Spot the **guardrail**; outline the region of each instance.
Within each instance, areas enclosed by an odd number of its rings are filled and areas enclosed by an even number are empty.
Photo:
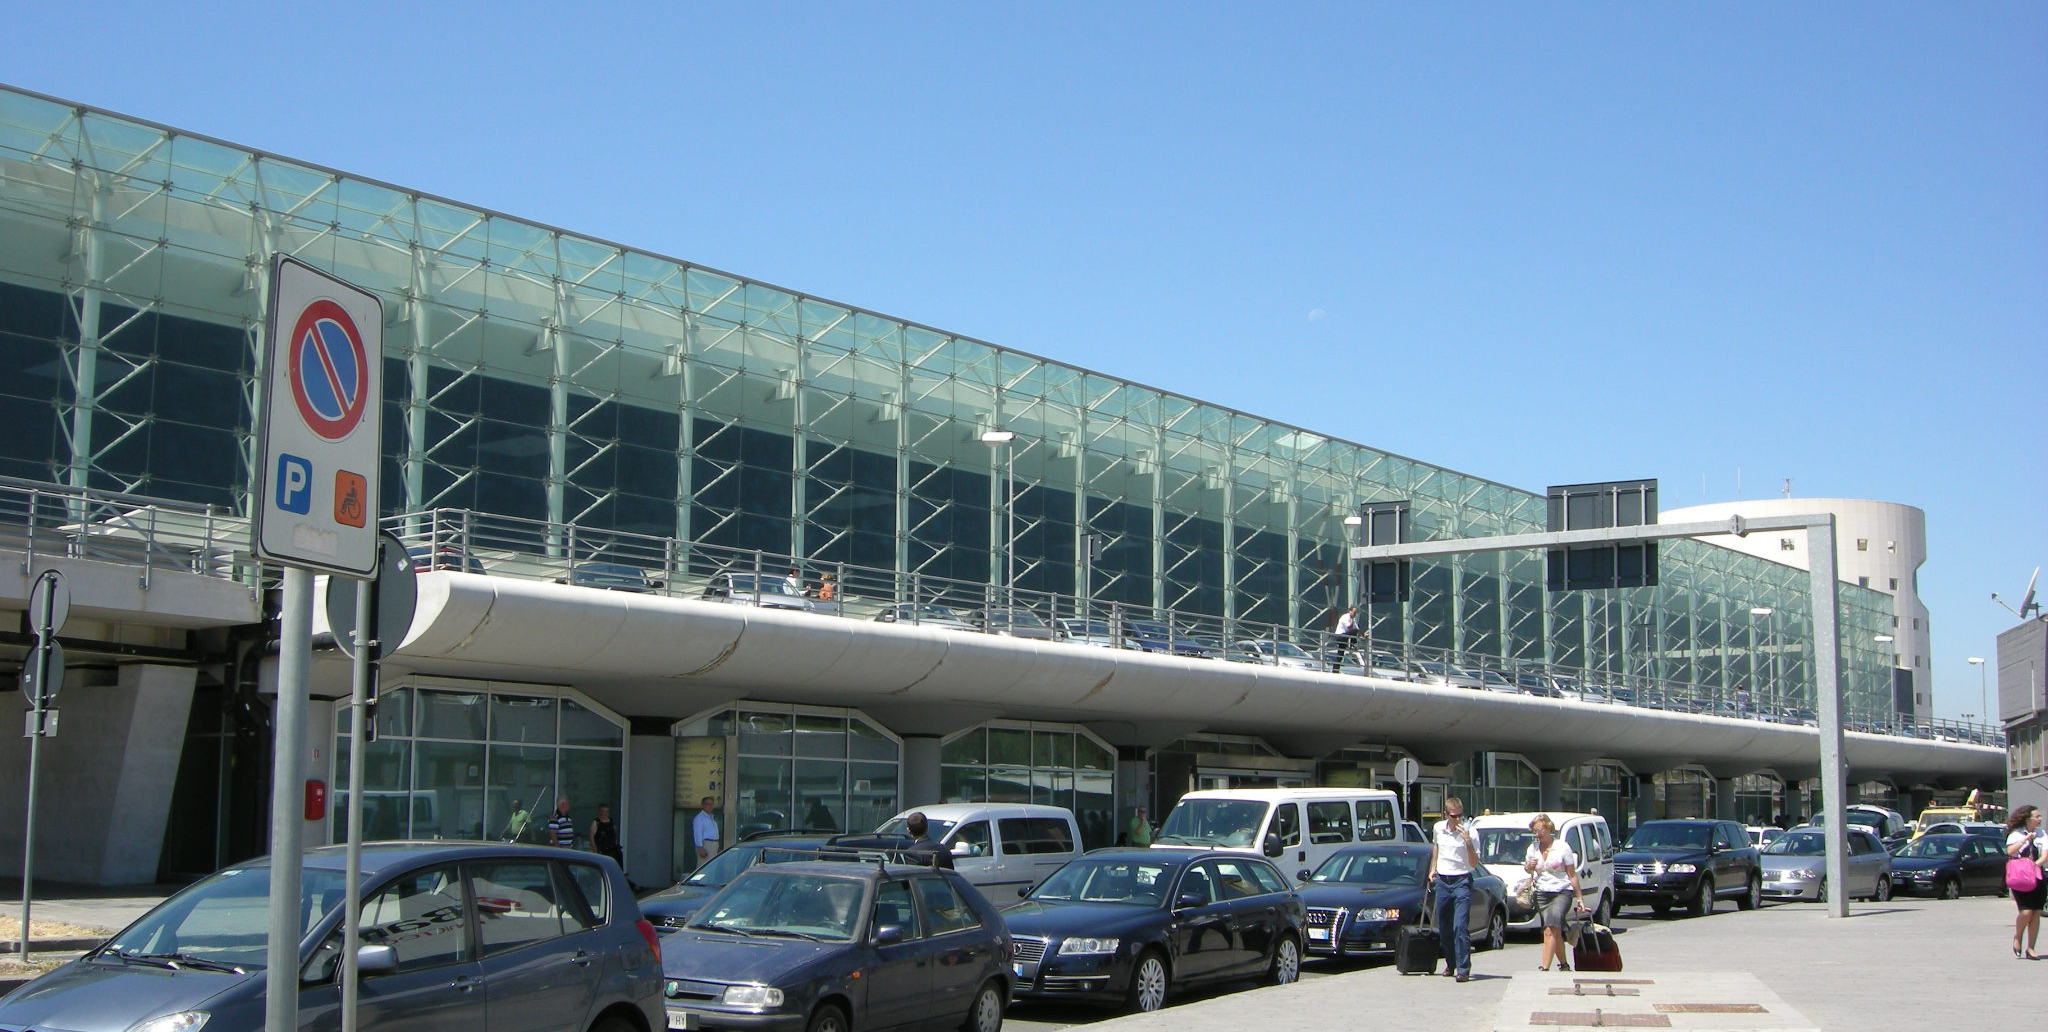
[[[117,563],[138,567],[140,587],[150,589],[152,572],[168,570],[259,584],[264,573],[249,553],[249,521],[217,506],[196,505],[143,496],[0,477],[0,547],[23,551],[22,572],[31,573],[41,558],[56,557]]]

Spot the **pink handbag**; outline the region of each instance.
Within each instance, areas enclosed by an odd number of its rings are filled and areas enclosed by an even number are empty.
[[[2022,892],[2033,890],[2041,882],[2042,869],[2035,860],[2021,856],[2015,856],[2008,859],[2005,875],[2006,884],[2009,889]]]

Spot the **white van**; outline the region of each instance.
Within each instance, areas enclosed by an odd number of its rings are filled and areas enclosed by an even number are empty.
[[[1401,814],[1398,798],[1392,791],[1356,788],[1279,788],[1194,791],[1181,796],[1154,838],[1153,848],[1195,847],[1235,851],[1268,857],[1301,880],[1331,855],[1344,847],[1361,843],[1400,841]]]
[[[905,822],[911,812],[922,812],[927,819],[930,836],[950,850],[955,869],[997,906],[1016,902],[1018,890],[1031,886],[1083,852],[1078,824],[1071,810],[1051,805],[990,803],[947,803],[908,808],[876,829],[878,834],[906,834]]]
[[[1614,843],[1606,817],[1597,814],[1547,811],[1558,829],[1558,837],[1579,859],[1579,884],[1594,922],[1610,925],[1614,907],[1613,866]],[[1528,846],[1536,840],[1528,825],[1540,811],[1484,815],[1471,819],[1482,863],[1502,879],[1509,892],[1508,905],[1511,930],[1533,930],[1539,926],[1535,912],[1517,907],[1512,892],[1527,874],[1523,867]]]

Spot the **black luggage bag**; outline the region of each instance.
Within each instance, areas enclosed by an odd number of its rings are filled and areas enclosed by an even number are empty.
[[[1401,974],[1432,974],[1441,955],[1441,946],[1437,930],[1428,924],[1400,926],[1394,944],[1396,971]]]

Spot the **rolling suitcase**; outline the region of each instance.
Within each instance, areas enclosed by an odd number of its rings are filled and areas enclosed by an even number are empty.
[[[1430,895],[1425,893],[1417,925],[1400,925],[1394,941],[1395,967],[1399,974],[1430,974],[1434,971],[1441,952],[1441,942],[1432,920]]]
[[[1622,957],[1614,936],[1607,926],[1589,923],[1580,934],[1573,948],[1573,965],[1575,970],[1585,972],[1618,972],[1623,970]]]

